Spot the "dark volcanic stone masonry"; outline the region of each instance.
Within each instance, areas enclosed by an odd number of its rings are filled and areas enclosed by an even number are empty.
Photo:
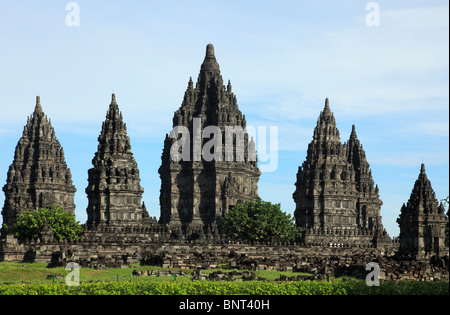
[[[49,208],[53,205],[64,207],[67,212],[75,213],[74,195],[76,190],[72,182],[72,174],[65,161],[64,151],[56,136],[50,121],[44,113],[42,109],[39,96],[37,96],[35,109],[33,113],[28,119],[20,139],[15,150],[14,160],[9,169],[7,177],[7,182],[3,189],[6,197],[2,213],[3,217],[3,223],[12,226],[16,221],[22,211],[38,210],[40,208]]]
[[[101,135],[97,138],[99,142],[98,149],[92,161],[93,167],[88,172],[88,180],[89,184],[86,190],[89,202],[87,209],[88,220],[87,224],[89,228],[102,224],[119,226],[134,225],[142,223],[143,217],[149,217],[144,207],[141,203],[142,195],[144,190],[140,185],[140,180],[138,167],[131,150],[130,139],[127,134],[126,124],[123,121],[122,113],[120,112],[114,93],[106,115],[106,119],[102,125]]]
[[[400,215],[397,221],[400,227],[399,246],[399,254],[404,255],[420,260],[429,257],[434,254],[438,255],[444,251],[445,247],[445,228],[448,223],[448,219],[445,214],[445,208],[443,204],[438,202],[433,189],[425,171],[425,165],[422,164],[419,176],[415,183],[408,202],[402,206]]]
[[[356,134],[354,125],[348,142],[342,144],[334,116],[330,109],[329,100],[326,98],[325,107],[320,114],[314,133],[313,138],[308,147],[306,160],[299,169],[297,176],[296,189],[293,195],[296,206],[295,215],[297,224],[305,230],[304,237],[306,242],[327,243],[339,243],[343,242],[360,243],[372,243],[381,241],[386,237],[386,233],[382,225],[380,211],[382,203],[379,197],[379,188],[375,186],[365,153]]]
[[[248,133],[243,134],[243,150],[237,150],[235,138],[230,156],[225,156],[226,127],[241,127],[244,131],[247,122],[239,109],[230,81],[225,87],[215,55],[213,45],[209,44],[206,50],[206,54],[195,88],[190,78],[181,107],[175,112],[173,119],[173,127],[184,126],[188,128],[190,133],[190,153],[188,161],[184,160],[174,161],[170,156],[170,149],[177,140],[166,135],[162,157],[162,164],[159,170],[162,184],[160,196],[161,214],[161,223],[182,225],[186,224],[203,225],[220,223],[220,219],[228,210],[239,202],[245,201],[258,196],[258,183],[260,172],[257,166],[256,155],[253,140],[249,144]],[[202,130],[209,126],[216,126],[220,128],[222,136],[222,152],[217,152],[220,157],[208,162],[202,157],[194,155],[194,140],[202,148],[209,139],[194,138],[194,118],[200,118],[201,122],[198,127]],[[254,159],[249,158],[249,153],[254,155]]]

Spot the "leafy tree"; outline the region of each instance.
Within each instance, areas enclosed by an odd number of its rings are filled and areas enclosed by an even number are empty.
[[[53,232],[55,238],[59,240],[77,240],[82,238],[83,228],[75,219],[75,215],[66,211],[61,207],[57,208],[54,204],[51,209],[42,208],[37,211],[26,211],[22,212],[16,223],[12,227],[8,228],[8,233],[12,233],[20,239],[38,239],[46,221]]]
[[[230,209],[222,220],[222,225],[224,232],[234,238],[252,241],[269,241],[274,238],[283,242],[294,241],[302,235],[299,227],[297,227],[291,215],[282,212],[280,204],[273,204],[263,201],[258,197],[257,199],[248,201],[243,204],[237,204],[234,208]]]

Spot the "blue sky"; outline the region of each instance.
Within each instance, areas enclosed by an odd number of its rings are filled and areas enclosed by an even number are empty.
[[[369,27],[366,23],[368,1],[292,1],[288,0],[170,1],[76,1],[80,9],[80,26],[66,26],[66,1],[0,1],[0,186],[5,184],[7,170],[13,159],[15,146],[20,137],[28,115],[33,112],[36,95],[40,95],[44,112],[51,118],[57,136],[64,149],[77,191],[75,198],[77,220],[85,223],[87,200],[84,190],[87,185],[87,173],[97,147],[97,140],[113,91],[127,124],[133,152],[141,172],[141,184],[145,190],[143,197],[151,216],[159,217],[159,197],[160,181],[158,173],[164,137],[171,129],[173,113],[180,106],[190,75],[196,80],[208,43],[213,43],[224,80],[230,79],[240,107],[250,126],[278,126],[279,139],[278,166],[277,171],[262,174],[259,184],[260,197],[281,204],[284,211],[292,214],[296,206],[292,199],[298,166],[304,161],[318,116],[328,96],[343,141],[348,140],[353,123],[363,145],[384,204],[381,211],[383,222],[391,237],[398,234],[397,219],[402,203],[407,202],[423,161],[438,199],[449,196],[449,26],[448,1],[424,0],[376,1],[380,8],[380,26]],[[4,202],[4,194],[0,193],[0,207]]]

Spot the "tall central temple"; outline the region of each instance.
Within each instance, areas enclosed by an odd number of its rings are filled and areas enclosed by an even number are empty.
[[[258,197],[258,183],[260,172],[257,166],[255,147],[254,142],[250,141],[246,130],[246,120],[239,108],[230,82],[225,86],[220,72],[220,68],[216,59],[213,44],[208,44],[206,54],[195,88],[191,77],[181,106],[175,113],[173,119],[173,127],[185,127],[189,132],[189,140],[182,149],[189,154],[182,159],[171,157],[171,148],[178,141],[177,137],[166,135],[162,157],[162,163],[159,172],[162,184],[160,193],[161,223],[182,225],[187,224],[205,225],[219,223],[221,218],[227,211],[238,203]],[[203,133],[203,137],[197,137],[193,135],[210,126],[216,126],[220,129],[220,133],[214,135],[222,145],[214,147],[214,159],[210,160],[205,159],[194,147],[203,148],[211,139]],[[238,145],[239,136],[233,136],[232,150],[226,150],[226,127],[235,127],[244,131],[242,147]]]

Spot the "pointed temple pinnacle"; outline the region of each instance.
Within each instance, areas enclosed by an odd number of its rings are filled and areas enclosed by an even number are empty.
[[[206,50],[206,58],[215,58],[215,53],[213,44],[208,44]]]
[[[111,103],[113,104],[117,104],[116,101],[116,97],[114,93],[112,95],[112,99]]]
[[[357,138],[356,129],[355,125],[353,123],[352,127],[352,131],[350,136],[351,140],[352,138],[355,139]]]
[[[232,87],[231,82],[232,81],[228,80],[227,91],[231,93],[232,91]]]
[[[325,101],[325,106],[323,112],[324,117],[327,117],[332,115],[329,103],[329,99],[327,97]]]
[[[216,73],[220,72],[220,68],[215,56],[214,46],[212,44],[208,44],[206,50],[206,55],[203,63],[201,67],[201,72],[216,72]]]
[[[425,165],[423,162],[421,165],[421,173],[424,174],[425,172]]]
[[[42,109],[40,101],[40,96],[36,96],[36,103],[35,112],[37,112],[41,113],[42,111]]]

